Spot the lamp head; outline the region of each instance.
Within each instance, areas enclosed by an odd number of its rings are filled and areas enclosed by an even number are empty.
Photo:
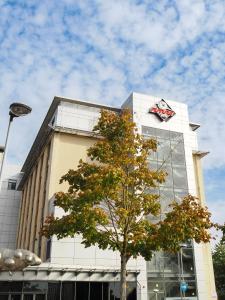
[[[17,117],[24,116],[28,114],[32,111],[31,107],[28,106],[24,104],[20,103],[12,103],[9,108],[10,109],[9,114],[11,118],[11,120],[15,117]]]

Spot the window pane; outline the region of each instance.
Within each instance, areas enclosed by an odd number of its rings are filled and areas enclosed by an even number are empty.
[[[184,165],[185,163],[185,158],[184,147],[183,142],[173,142],[172,140],[171,144],[171,148],[172,160],[173,165]]]
[[[22,292],[23,282],[21,281],[18,282],[14,281],[12,282],[10,282],[10,291],[13,292]]]
[[[196,287],[196,283],[194,281],[192,282],[188,282],[187,280],[188,288],[186,292],[185,291],[185,296],[190,297],[196,297],[197,295]]]
[[[23,299],[26,300],[33,300],[33,294],[24,294]]]
[[[0,284],[0,291],[3,292],[9,292],[10,290],[10,282],[6,281],[1,281]]]
[[[151,136],[155,137],[156,135],[156,129],[151,127],[142,126],[142,134],[145,135]]]
[[[8,183],[8,190],[15,190],[16,189],[16,185],[17,181],[15,180],[9,180]]]
[[[103,300],[109,300],[109,284],[106,282],[104,282],[103,285]]]
[[[164,253],[164,270],[166,273],[170,273],[174,274],[175,272],[175,274],[179,272],[178,257],[178,255],[176,254],[168,253]]]
[[[171,161],[171,152],[170,141],[168,140],[162,139],[158,139],[158,144],[157,151],[158,157],[158,161],[161,161],[165,163],[170,163]]]
[[[46,293],[48,289],[48,283],[46,282],[38,281],[34,281],[32,282],[24,282],[24,284],[23,291],[26,292],[33,292]]]
[[[177,166],[173,168],[173,172],[174,186],[176,188],[182,188],[187,189],[187,181],[186,168],[183,166]]]
[[[36,299],[34,300],[45,300],[46,298],[44,294],[36,294]]]
[[[166,139],[170,139],[170,132],[168,130],[156,129],[155,130],[156,137]]]
[[[75,287],[75,286],[74,282],[63,282],[62,287],[62,300],[74,299]]]
[[[110,282],[109,285],[110,296],[110,300],[119,300],[120,298],[120,283],[118,282]]]
[[[194,274],[194,265],[193,250],[191,249],[187,249],[183,248],[181,251],[181,255],[183,264],[183,273],[186,274],[190,274],[188,275]]]
[[[162,170],[166,172],[167,174],[167,176],[165,178],[165,182],[161,184],[161,186],[168,187],[173,187],[173,181],[172,172],[172,168],[170,164],[162,164],[161,169],[159,164],[160,171],[161,170]]]
[[[169,205],[174,199],[174,194],[172,189],[161,188],[160,191],[160,195],[161,211],[163,213],[168,212],[170,210]]]
[[[179,141],[183,141],[183,133],[176,132],[172,131],[170,131],[170,139],[172,140]]]
[[[87,282],[77,282],[76,285],[76,300],[90,300],[88,299],[89,295],[89,283]]]
[[[136,296],[137,292],[136,287],[136,282],[128,282],[127,285],[127,300],[136,300],[137,297]]]
[[[180,282],[178,281],[174,281],[176,282],[167,282],[165,283],[166,297],[178,297],[182,296],[180,294]]]
[[[21,295],[15,295],[11,294],[11,300],[21,300]]]
[[[90,282],[90,300],[102,300],[102,283],[100,282]]]
[[[8,300],[8,295],[0,295],[0,300]]]
[[[60,283],[48,283],[48,294],[47,299],[50,300],[59,300],[60,298]]]

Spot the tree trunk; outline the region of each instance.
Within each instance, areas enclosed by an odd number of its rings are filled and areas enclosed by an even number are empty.
[[[121,269],[120,278],[121,276],[120,281],[120,300],[126,300],[126,267],[128,259],[127,259],[126,255],[122,254],[121,255]]]

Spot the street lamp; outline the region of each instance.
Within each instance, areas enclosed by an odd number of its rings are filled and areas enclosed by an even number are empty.
[[[3,168],[5,156],[8,140],[9,132],[11,124],[14,118],[17,117],[24,116],[30,113],[32,110],[30,107],[24,104],[20,103],[12,103],[9,108],[9,122],[6,137],[4,149],[4,151],[1,163],[0,174],[0,182],[1,184],[1,180]]]

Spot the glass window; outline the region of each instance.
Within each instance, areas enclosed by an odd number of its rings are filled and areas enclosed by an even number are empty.
[[[151,127],[142,126],[142,134],[145,135],[151,136],[155,137],[156,135],[156,129]]]
[[[183,142],[178,142],[172,141],[171,144],[172,163],[174,165],[184,165],[185,163],[185,158],[184,147]]]
[[[174,188],[180,188],[187,189],[187,179],[186,168],[183,166],[177,166],[173,168],[173,174]]]
[[[63,282],[62,285],[62,297],[61,299],[63,300],[74,299],[75,290],[75,286],[74,282]]]
[[[118,282],[110,282],[109,285],[110,300],[119,300],[120,298],[120,283]]]
[[[183,267],[183,273],[186,274],[194,274],[194,265],[193,250],[191,249],[182,248],[181,250],[181,254],[183,265],[182,263]]]
[[[175,254],[165,252],[164,255],[164,272],[169,273],[177,274],[179,271],[178,256],[175,252]]]
[[[183,141],[183,133],[176,132],[172,131],[170,131],[170,139],[172,140],[179,141],[177,140]]]
[[[163,162],[167,164],[171,162],[171,152],[170,141],[168,140],[162,139],[158,139],[158,144],[157,151],[158,157],[158,161]]]
[[[17,294],[19,295],[13,294],[11,294],[11,300],[21,300],[21,295]]]
[[[90,282],[90,300],[101,300],[102,298],[102,283],[100,282]]]
[[[50,300],[60,300],[60,284],[59,282],[55,283],[50,283],[49,281],[48,286],[48,292],[47,299]]]
[[[48,284],[47,282],[39,281],[32,281],[30,282],[24,282],[23,289],[24,292],[33,292],[42,293],[46,293],[48,289]]]
[[[167,130],[159,129],[155,129],[155,131],[156,137],[166,139],[170,139],[170,132]]]
[[[127,300],[136,300],[136,296],[137,292],[136,287],[136,282],[129,282],[127,286]]]
[[[165,287],[166,297],[180,297],[180,283],[179,281],[175,281],[173,282],[165,282]]]
[[[6,295],[0,294],[0,300],[8,300],[8,295]]]
[[[33,300],[33,294],[24,294],[23,299],[24,300]]]
[[[23,282],[21,281],[16,282],[18,281],[13,281],[11,282],[10,283],[10,291],[13,292],[22,292],[23,284]]]
[[[77,282],[76,285],[76,298],[74,299],[79,300],[89,300],[89,282]]]
[[[36,294],[36,296],[35,300],[45,300],[46,299],[45,294]]]
[[[187,291],[185,292],[185,296],[188,297],[196,297],[197,295],[196,283],[193,281],[187,281],[188,287]]]
[[[165,178],[165,182],[159,185],[166,187],[173,187],[173,179],[172,174],[173,176],[172,172],[172,168],[170,164],[162,164],[161,169],[159,166],[160,170],[161,170],[165,172],[167,174]]]
[[[169,205],[174,199],[174,194],[172,189],[160,188],[160,195],[161,211],[163,213],[167,212],[171,209],[169,209]]]
[[[109,298],[109,284],[107,282],[103,282],[103,300],[108,300]]]
[[[10,282],[6,281],[0,281],[0,291],[3,292],[9,292],[10,290]]]
[[[180,203],[184,197],[188,195],[188,190],[180,189],[175,189],[174,192],[174,198],[177,203]]]
[[[9,179],[8,182],[8,190],[16,190],[16,186],[17,182],[16,180]]]

